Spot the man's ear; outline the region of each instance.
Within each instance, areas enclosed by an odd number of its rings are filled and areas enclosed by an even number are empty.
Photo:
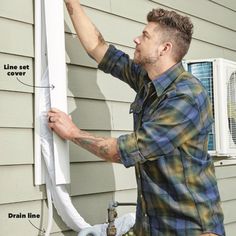
[[[164,44],[163,42],[162,48],[160,54],[160,56],[163,56],[172,52],[173,44],[170,42],[165,42]]]

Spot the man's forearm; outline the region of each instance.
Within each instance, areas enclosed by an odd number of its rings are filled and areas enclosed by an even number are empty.
[[[89,133],[80,130],[77,136],[71,139],[71,141],[72,141],[85,149],[99,157],[104,160],[117,163],[121,163],[119,154],[118,149],[117,139],[115,138],[101,137],[97,137]]]
[[[89,55],[93,58],[99,63],[103,57],[105,53],[108,48],[108,46],[100,32],[98,30],[85,13],[83,9],[80,4],[80,0],[66,0],[65,2],[73,24],[77,34],[83,46]]]
[[[53,108],[48,111],[48,127],[52,130],[63,139],[70,140],[101,158],[107,161],[115,162],[120,163],[120,158],[118,150],[118,144],[116,138],[104,137],[97,137],[87,132],[80,130],[73,122],[70,116],[63,112],[55,108]]]

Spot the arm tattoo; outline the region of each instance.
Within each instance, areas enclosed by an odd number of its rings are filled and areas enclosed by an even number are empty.
[[[70,15],[72,16],[73,14],[73,8],[71,4],[72,3],[68,3],[67,1],[66,6]]]
[[[121,163],[119,154],[117,149],[117,140],[114,138],[96,137],[86,132],[82,131],[80,133],[80,137],[75,137],[72,141],[82,147],[94,154],[104,160],[111,162]]]
[[[102,35],[98,29],[96,28],[95,27],[96,31],[96,32],[98,39],[99,44],[103,45],[106,44],[106,43]]]
[[[97,44],[96,48],[99,46],[107,44],[106,43],[106,42],[103,37],[102,35],[96,27],[97,26],[94,26],[95,30],[95,34],[96,34],[98,40],[98,44]],[[88,56],[90,57],[94,60],[96,60],[95,57],[94,57],[92,52],[87,52]]]

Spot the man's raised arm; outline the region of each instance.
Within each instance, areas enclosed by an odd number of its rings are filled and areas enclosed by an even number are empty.
[[[79,0],[65,0],[65,3],[71,19],[78,37],[80,40],[83,46],[89,55],[97,61],[99,64],[108,49],[108,45],[105,41],[103,37],[96,27],[85,13],[81,5]]]

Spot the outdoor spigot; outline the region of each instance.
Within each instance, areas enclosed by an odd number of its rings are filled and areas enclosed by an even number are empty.
[[[117,218],[117,213],[114,206],[114,202],[110,202],[108,209],[108,223],[107,232],[107,236],[115,236],[117,231],[114,223],[116,216]]]
[[[114,223],[115,222],[115,218],[117,217],[116,207],[121,206],[136,206],[136,203],[121,203],[116,201],[112,201],[109,203],[108,212],[108,223],[107,232],[107,236],[116,236],[117,230]]]

